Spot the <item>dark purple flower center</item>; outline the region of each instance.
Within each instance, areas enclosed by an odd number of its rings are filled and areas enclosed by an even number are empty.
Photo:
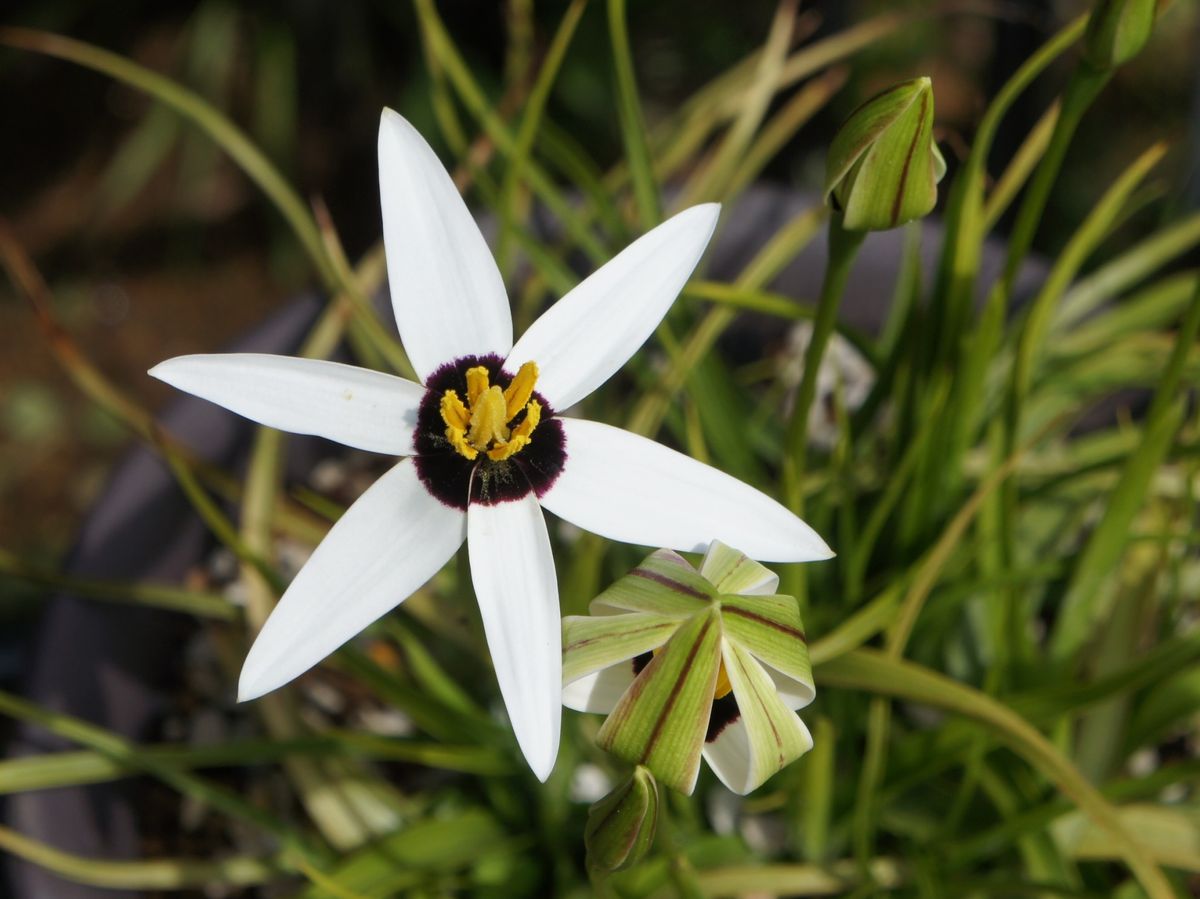
[[[451,442],[447,435],[447,424],[442,413],[442,402],[448,390],[462,397],[468,396],[467,371],[480,365],[488,370],[490,383],[506,390],[515,375],[503,370],[503,359],[495,354],[459,358],[438,368],[426,381],[427,391],[419,408],[414,438],[416,470],[421,481],[433,496],[450,507],[466,510],[470,502],[490,505],[522,498],[531,492],[540,497],[550,488],[562,470],[566,457],[564,432],[551,407],[542,395],[534,389],[532,397],[541,407],[540,419],[527,444],[509,458],[495,460],[482,453],[472,460],[466,458]],[[520,424],[519,416],[511,424]]]

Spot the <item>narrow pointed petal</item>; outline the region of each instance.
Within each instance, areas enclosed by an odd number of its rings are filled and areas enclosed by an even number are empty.
[[[675,617],[689,617],[717,598],[716,589],[682,557],[672,550],[660,549],[651,554],[636,567],[605,590],[590,603],[589,608],[593,615],[607,615],[624,612],[642,612]]]
[[[610,668],[622,668],[629,672],[626,681],[632,680],[630,660],[653,650],[664,644],[682,623],[676,618],[644,613],[633,613],[593,617],[569,616],[563,620],[563,666],[564,704],[574,708],[579,707],[565,700],[566,688],[580,679]]]
[[[148,374],[181,390],[207,400],[261,424],[292,433],[318,436],[360,449],[396,455],[413,454],[413,436],[418,408],[425,389],[411,381],[363,368],[328,361],[262,354],[239,353],[179,356],[152,367]]]
[[[524,499],[492,505],[471,504],[467,513],[468,546],[472,578],[497,678],[518,743],[536,776],[544,782],[553,769],[559,747],[562,686],[562,636],[555,568],[544,517],[534,494],[528,494]]]
[[[563,418],[567,458],[563,471],[540,502],[553,513],[586,530],[614,540],[702,553],[714,538],[735,547],[753,558],[776,562],[804,562],[830,558],[833,552],[809,526],[767,495],[718,470],[643,437],[601,423]]]
[[[744,795],[759,787],[771,776],[812,748],[811,736],[800,718],[780,700],[769,677],[748,653],[727,642],[722,647],[722,655],[739,715],[706,740],[703,752],[704,757],[724,784],[734,792]]]
[[[299,676],[421,587],[456,551],[465,537],[465,513],[445,506],[431,496],[417,478],[413,461],[403,460],[377,481],[340,518],[293,581],[254,642],[244,664],[239,685],[239,700],[246,701],[271,691]]]
[[[646,765],[661,782],[688,795],[694,789],[720,661],[720,623],[715,611],[701,612],[685,622],[640,673],[596,735],[598,745],[630,763]]]
[[[722,616],[726,639],[746,651],[765,666],[785,704],[794,710],[806,706],[816,697],[807,643],[796,600],[788,595],[750,597],[726,596],[721,599]]]
[[[743,553],[720,542],[714,540],[706,551],[700,567],[700,574],[713,585],[718,592],[726,594],[757,595],[769,595],[777,592],[779,581],[779,576]]]
[[[512,347],[511,313],[503,281],[490,250],[450,177],[423,137],[396,112],[385,108],[381,118],[378,147],[384,235],[391,296],[399,332],[407,354],[423,382],[438,366],[464,355],[494,353],[504,357]]]
[[[715,228],[720,205],[709,203],[686,209],[635,241],[551,307],[518,340],[506,362],[506,369],[515,372],[523,362],[534,361],[539,367],[538,389],[556,410],[562,411],[597,389],[637,351],[655,329],[700,260]]]

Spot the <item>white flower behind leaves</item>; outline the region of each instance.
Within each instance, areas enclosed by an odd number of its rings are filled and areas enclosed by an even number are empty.
[[[807,646],[795,598],[775,594],[778,577],[740,552],[715,541],[706,553],[699,572],[674,551],[661,549],[591,602],[591,615],[564,618],[564,704],[576,710],[609,714],[598,735],[598,745],[631,763],[645,765],[663,782],[684,793],[693,792],[702,756],[729,790],[746,795],[813,746],[808,730],[794,711],[809,704],[815,695]]]
[[[605,382],[647,340],[696,266],[715,227],[719,207],[710,203],[685,210],[637,240],[547,310],[514,344],[509,303],[500,272],[452,180],[418,132],[398,114],[384,110],[379,133],[381,200],[392,305],[402,341],[422,383],[339,363],[259,354],[195,355],[171,359],[150,370],[153,376],[267,426],[322,437],[370,451],[405,457],[361,496],[334,526],[292,583],[254,642],[242,670],[238,697],[252,700],[296,678],[417,590],[468,541],[472,578],[497,678],[519,744],[535,774],[545,781],[557,756],[561,710],[561,629],[556,574],[542,507],[586,530],[625,542],[698,551],[715,537],[740,545],[759,559],[796,562],[828,558],[830,549],[806,524],[763,493],[693,459],[618,428],[559,415]]]

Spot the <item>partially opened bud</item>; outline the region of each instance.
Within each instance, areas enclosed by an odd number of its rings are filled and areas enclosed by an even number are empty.
[[[1084,42],[1086,60],[1095,68],[1104,71],[1123,64],[1138,54],[1146,43],[1153,29],[1156,7],[1156,0],[1097,0],[1089,20]]]
[[[945,162],[932,137],[933,97],[930,79],[923,77],[893,87],[858,107],[836,134],[829,150],[825,188],[826,201],[843,216],[842,227],[851,231],[886,230],[930,213],[937,200],[937,184],[945,174]]]
[[[657,823],[659,796],[655,780],[648,768],[638,765],[631,774],[607,796],[590,807],[584,834],[588,865],[606,871],[615,871],[633,865],[643,857],[653,842]]]

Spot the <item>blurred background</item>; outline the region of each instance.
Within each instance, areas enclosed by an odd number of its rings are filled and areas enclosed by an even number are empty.
[[[213,144],[170,111],[102,76],[59,60],[0,47],[0,120],[3,124],[0,212],[46,276],[65,324],[111,378],[152,409],[164,405],[169,390],[144,375],[149,365],[176,354],[217,350],[315,283],[294,236],[264,197]],[[0,11],[0,24],[44,28],[110,49],[193,88],[243,127],[306,198],[323,199],[353,262],[380,237],[375,140],[381,106],[395,106],[449,158],[429,102],[431,82],[409,3],[233,2],[171,3],[7,0]],[[829,137],[852,108],[881,87],[921,73],[933,76],[939,142],[952,168],[961,158],[989,97],[1051,32],[1089,6],[1081,1],[937,4],[829,0],[802,4],[798,37],[823,36],[887,10],[909,7],[932,13],[856,55],[838,95],[764,170],[769,182],[818,192]],[[57,566],[115,461],[130,443],[127,432],[79,394],[53,360],[26,305],[6,280],[0,283],[0,549],[35,563]],[[1038,235],[1042,252],[1054,253],[1109,181],[1152,140],[1174,144],[1163,180],[1176,186],[1166,204],[1132,217],[1112,240],[1121,241],[1199,203],[1196,180],[1200,11],[1191,0],[1179,0],[1156,30],[1150,47],[1120,72],[1083,123]],[[658,0],[629,4],[628,16],[640,92],[649,124],[762,44],[775,10],[774,0]],[[476,76],[504,110],[503,85],[519,84],[535,67],[567,4],[563,2],[444,0],[437,6]],[[587,9],[549,103],[547,119],[557,138],[580,145],[603,170],[623,156],[603,4]],[[11,683],[22,668],[21,646],[40,609],[38,590],[0,578],[0,682]],[[1021,100],[999,136],[993,170],[999,170],[1065,79],[1050,74]]]

